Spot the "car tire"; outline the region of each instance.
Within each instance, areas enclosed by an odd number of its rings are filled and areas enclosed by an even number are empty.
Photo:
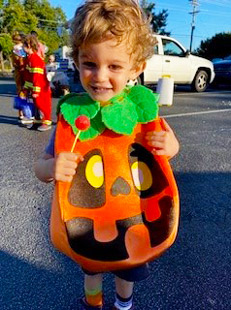
[[[142,77],[140,76],[138,76],[137,79],[137,85],[143,85]]]
[[[138,85],[142,85],[142,81],[141,76],[138,76],[136,79],[132,80],[130,80],[127,84],[127,85],[132,86]]]
[[[192,90],[198,92],[204,92],[208,86],[208,74],[207,72],[203,70],[199,70],[196,74],[192,84]]]

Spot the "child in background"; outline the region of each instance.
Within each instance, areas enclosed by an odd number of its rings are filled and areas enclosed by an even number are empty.
[[[58,68],[58,64],[55,60],[55,56],[56,55],[52,54],[50,55],[49,55],[47,64],[46,65],[46,71],[47,73],[52,72],[56,72]]]
[[[45,55],[48,50],[47,46],[46,46],[38,40],[38,33],[36,31],[32,30],[30,34],[34,36],[37,39],[38,43],[38,48],[36,52],[38,55],[38,56],[42,58],[42,60],[45,60]]]
[[[12,62],[14,69],[14,74],[15,84],[16,82],[17,95],[19,96],[22,90],[23,90],[25,75],[25,63],[26,53],[23,48],[23,40],[22,35],[17,32],[12,36],[13,43],[15,43],[12,53]],[[24,124],[26,119],[24,119],[23,111],[19,109],[19,121]]]
[[[55,55],[51,54],[48,58],[48,62],[46,65],[47,79],[49,80],[51,89],[52,90],[52,94],[54,97],[58,97],[69,94],[70,93],[70,89],[68,77],[64,72],[60,71],[59,66],[59,65],[55,60]]]
[[[46,68],[47,78],[50,83],[50,85],[52,93],[54,92],[55,86],[52,82],[52,80],[55,76],[57,72],[58,68],[58,64],[55,60],[55,55],[51,54],[50,56],[49,54],[47,65],[46,63]]]
[[[72,44],[74,61],[79,70],[81,83],[84,88],[94,102],[100,102],[101,107],[107,106],[111,99],[123,92],[129,80],[133,80],[141,74],[145,67],[145,61],[153,55],[155,42],[148,21],[135,0],[94,0],[87,2],[77,9],[73,24]],[[66,182],[71,182],[76,173],[76,168],[85,160],[80,153],[62,152],[56,154],[54,145],[56,132],[54,132],[44,154],[37,162],[35,168],[36,176],[43,182],[59,181]],[[113,309],[118,310],[125,310],[134,309],[133,300],[133,290],[134,282],[142,280],[148,277],[149,273],[148,264],[143,265],[125,270],[113,271],[115,275],[116,294]],[[152,153],[156,155],[165,155],[171,158],[179,151],[179,145],[177,139],[168,124],[164,121],[165,129],[159,132],[148,132],[145,137],[148,143],[152,148]],[[84,285],[85,297],[81,300],[83,309],[103,309],[102,288],[102,273],[95,273],[84,269]],[[69,130],[67,125],[63,130]],[[91,143],[91,139],[85,143]]]
[[[45,131],[51,129],[51,123],[52,125],[51,116],[51,92],[49,82],[47,79],[46,73],[45,64],[41,57],[39,57],[37,53],[38,47],[38,42],[35,36],[31,35],[27,35],[24,41],[24,49],[27,53],[26,74],[24,88],[28,94],[31,94],[33,99],[34,104],[38,111],[35,116],[35,123],[39,123],[41,124],[37,129],[40,131]]]

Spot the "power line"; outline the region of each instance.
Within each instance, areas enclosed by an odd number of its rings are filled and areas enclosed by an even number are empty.
[[[191,30],[190,46],[189,52],[190,50],[190,53],[192,49],[193,33],[195,29],[195,18],[197,13],[199,13],[198,9],[197,11],[197,6],[199,5],[198,0],[189,0],[189,3],[190,1],[193,7],[193,11],[188,14],[192,14]]]

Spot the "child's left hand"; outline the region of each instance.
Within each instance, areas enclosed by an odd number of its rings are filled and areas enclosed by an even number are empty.
[[[153,147],[152,153],[155,155],[166,155],[169,159],[173,157],[178,153],[179,149],[179,143],[173,131],[166,121],[162,118],[162,124],[165,130],[159,131],[160,132],[154,131],[150,131],[146,133],[145,139],[147,140],[147,144],[152,147]]]

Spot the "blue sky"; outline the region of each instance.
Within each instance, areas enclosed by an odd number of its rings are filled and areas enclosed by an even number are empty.
[[[201,40],[204,40],[213,36],[217,33],[224,32],[231,32],[231,0],[196,0],[200,4],[197,8],[200,12],[196,14],[195,29],[193,39],[193,49],[197,48],[200,44]],[[187,48],[189,48],[190,43],[191,25],[192,15],[188,13],[192,11],[192,6],[190,0],[180,0],[176,1],[170,0],[157,0],[153,1],[156,5],[156,13],[157,13],[164,9],[167,9],[169,14],[167,21],[167,25],[166,30],[171,32],[171,36],[178,40]],[[72,18],[77,7],[83,1],[73,0],[50,0],[51,6],[60,6],[65,13],[68,19]]]

